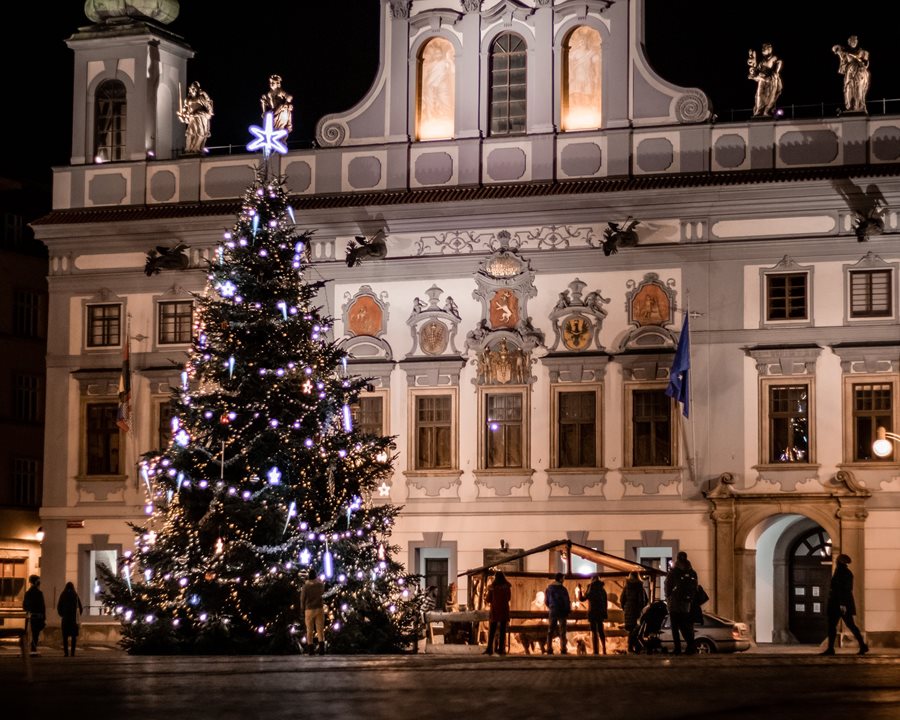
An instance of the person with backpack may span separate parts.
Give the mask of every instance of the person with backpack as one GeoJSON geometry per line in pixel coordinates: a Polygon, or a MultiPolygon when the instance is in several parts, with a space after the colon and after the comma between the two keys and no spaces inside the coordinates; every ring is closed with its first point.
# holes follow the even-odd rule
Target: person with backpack
{"type": "Polygon", "coordinates": [[[678,655],[682,653],[681,638],[686,642],[686,654],[696,654],[693,614],[694,599],[697,593],[698,581],[697,575],[688,559],[686,552],[681,551],[677,554],[675,562],[667,574],[664,585],[666,600],[672,628],[674,647],[674,654],[678,655]]]}
{"type": "Polygon", "coordinates": [[[560,654],[567,654],[567,641],[566,632],[567,618],[571,609],[571,603],[569,593],[563,582],[564,577],[563,573],[557,573],[552,583],[545,589],[545,603],[549,610],[549,623],[547,635],[547,654],[552,655],[554,651],[552,642],[554,635],[558,634],[560,639],[560,654]]]}

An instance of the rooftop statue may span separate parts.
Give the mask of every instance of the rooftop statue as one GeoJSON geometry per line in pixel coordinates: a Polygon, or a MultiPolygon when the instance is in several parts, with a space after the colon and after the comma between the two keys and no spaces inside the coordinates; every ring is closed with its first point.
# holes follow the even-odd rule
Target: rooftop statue
{"type": "Polygon", "coordinates": [[[187,95],[184,99],[177,115],[180,121],[186,125],[186,135],[185,152],[189,154],[198,154],[204,151],[206,142],[210,135],[210,121],[213,114],[213,102],[209,95],[201,89],[199,83],[195,81],[189,87],[187,95]]]}
{"type": "Polygon", "coordinates": [[[177,18],[180,9],[178,0],[86,0],[84,7],[85,14],[92,21],[96,23],[107,24],[125,23],[135,19],[145,18],[163,24],[169,24],[177,18]]]}
{"type": "Polygon", "coordinates": [[[750,49],[747,62],[749,69],[748,78],[757,82],[757,87],[753,114],[754,118],[767,117],[772,117],[776,102],[783,89],[781,74],[783,64],[782,60],[773,54],[772,44],[766,43],[762,45],[762,58],[758,57],[756,51],[750,49]]]}
{"type": "Polygon", "coordinates": [[[858,37],[852,34],[848,39],[848,48],[837,45],[833,46],[832,50],[839,58],[840,62],[838,72],[844,76],[844,84],[843,88],[845,109],[848,112],[866,113],[866,96],[870,83],[869,52],[858,46],[858,37]]]}

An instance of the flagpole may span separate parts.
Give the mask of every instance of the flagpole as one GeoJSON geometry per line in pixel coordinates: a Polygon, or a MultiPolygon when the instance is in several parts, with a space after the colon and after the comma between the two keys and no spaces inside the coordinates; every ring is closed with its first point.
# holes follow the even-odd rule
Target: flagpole
{"type": "MultiPolygon", "coordinates": [[[[693,415],[687,419],[690,421],[691,437],[691,443],[688,454],[688,461],[690,477],[692,482],[696,483],[695,461],[696,457],[696,426],[693,415]]],[[[694,407],[693,384],[693,378],[690,376],[688,384],[688,398],[691,407],[694,407]]],[[[686,312],[686,320],[690,319],[691,315],[690,310],[690,300],[689,291],[685,290],[686,312]]],[[[691,355],[693,342],[688,346],[689,365],[690,367],[689,374],[692,374],[693,364],[691,355]]]]}

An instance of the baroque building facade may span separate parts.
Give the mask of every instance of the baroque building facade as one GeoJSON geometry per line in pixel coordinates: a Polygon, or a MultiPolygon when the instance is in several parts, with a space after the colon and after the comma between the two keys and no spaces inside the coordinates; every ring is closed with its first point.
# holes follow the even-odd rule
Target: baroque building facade
{"type": "MultiPolygon", "coordinates": [[[[878,428],[898,429],[900,342],[897,299],[900,117],[850,114],[824,119],[716,123],[703,90],[673,86],[648,64],[642,50],[644,2],[593,0],[371,0],[381,2],[381,61],[372,89],[354,108],[319,120],[316,147],[272,158],[287,180],[300,228],[315,228],[309,255],[325,284],[320,299],[357,372],[372,379],[356,410],[356,423],[395,437],[398,462],[378,494],[404,507],[395,532],[408,566],[445,594],[460,572],[483,565],[498,549],[535,547],[559,537],[660,568],[687,550],[717,613],[750,623],[759,642],[818,642],[825,637],[824,608],[833,555],[852,556],[860,619],[871,644],[897,645],[900,625],[895,549],[900,523],[900,464],[871,453],[878,428]],[[675,348],[690,317],[690,413],[666,394],[675,348]],[[358,253],[347,263],[347,246],[359,234],[378,239],[379,252],[358,253]]],[[[145,498],[135,461],[167,439],[169,387],[177,386],[191,331],[191,294],[205,289],[204,263],[231,222],[260,158],[250,155],[185,155],[175,115],[192,50],[155,19],[138,15],[125,22],[96,21],[67,40],[76,57],[72,162],[55,170],[53,211],[33,225],[51,254],[42,569],[50,596],[74,579],[98,635],[114,626],[99,608],[97,564],[114,562],[134,542],[126,522],[143,518],[145,498]],[[128,434],[114,423],[125,336],[129,337],[134,420],[128,434]],[[187,269],[144,275],[148,249],[186,244],[187,269]]],[[[551,569],[584,571],[557,557],[551,569]]]]}

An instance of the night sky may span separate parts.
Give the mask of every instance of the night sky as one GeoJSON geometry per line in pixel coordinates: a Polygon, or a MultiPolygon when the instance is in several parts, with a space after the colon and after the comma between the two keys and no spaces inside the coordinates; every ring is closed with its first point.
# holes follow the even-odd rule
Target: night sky
{"type": "MultiPolygon", "coordinates": [[[[283,75],[285,88],[294,95],[295,115],[292,141],[309,144],[320,116],[347,109],[361,99],[374,79],[377,68],[380,0],[337,0],[239,4],[182,0],[180,15],[168,28],[183,37],[197,53],[188,65],[188,81],[198,80],[216,103],[209,146],[247,143],[247,125],[259,122],[259,97],[267,88],[267,77],[274,72],[283,75]],[[219,10],[237,6],[245,11],[219,10]]],[[[827,114],[840,106],[842,82],[831,47],[855,32],[872,57],[872,85],[867,99],[900,98],[900,12],[896,3],[861,0],[845,3],[789,0],[736,3],[732,0],[646,0],[646,48],[652,64],[659,74],[674,83],[704,89],[721,121],[729,119],[730,110],[751,108],[756,84],[747,79],[746,52],[769,40],[784,63],[784,90],[779,105],[824,103],[827,114]]],[[[4,4],[0,33],[4,97],[2,116],[7,141],[0,157],[0,176],[50,183],[50,166],[67,164],[71,147],[72,54],[63,41],[87,22],[81,0],[28,1],[4,4]]],[[[445,0],[448,7],[458,7],[458,0],[445,0]]]]}

